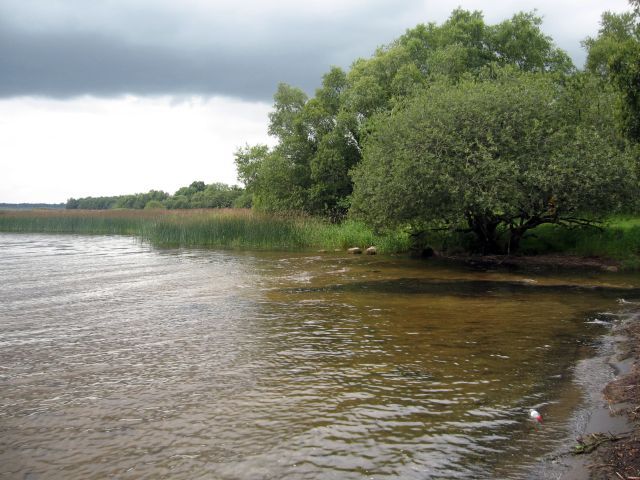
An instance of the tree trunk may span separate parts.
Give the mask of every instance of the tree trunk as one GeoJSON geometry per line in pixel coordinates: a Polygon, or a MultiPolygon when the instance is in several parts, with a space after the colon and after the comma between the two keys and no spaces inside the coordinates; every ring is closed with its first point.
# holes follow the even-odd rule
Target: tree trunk
{"type": "Polygon", "coordinates": [[[500,222],[494,217],[487,215],[468,214],[467,217],[468,223],[471,230],[475,235],[480,247],[480,251],[483,255],[500,253],[500,247],[497,234],[497,228],[500,222]]]}
{"type": "Polygon", "coordinates": [[[518,250],[520,246],[520,242],[526,230],[518,229],[511,229],[509,232],[509,238],[508,249],[507,253],[510,254],[514,253],[518,250]]]}
{"type": "Polygon", "coordinates": [[[517,226],[511,226],[509,229],[509,235],[508,252],[509,254],[514,253],[519,249],[521,241],[526,231],[530,229],[534,228],[544,223],[542,219],[538,217],[533,217],[524,222],[517,226]]]}

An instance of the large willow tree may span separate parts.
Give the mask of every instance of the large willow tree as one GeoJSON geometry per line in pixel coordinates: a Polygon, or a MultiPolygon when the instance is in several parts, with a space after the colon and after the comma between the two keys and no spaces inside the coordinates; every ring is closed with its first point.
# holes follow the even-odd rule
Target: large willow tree
{"type": "Polygon", "coordinates": [[[372,123],[372,131],[365,145],[363,159],[354,172],[353,212],[380,226],[405,225],[417,231],[433,228],[463,228],[474,233],[483,252],[515,251],[525,231],[544,223],[565,224],[583,224],[622,207],[633,194],[636,184],[633,163],[611,123],[611,96],[584,76],[576,76],[569,85],[560,86],[545,74],[522,73],[511,69],[490,73],[487,78],[464,78],[456,83],[446,80],[438,82],[390,112],[379,114],[372,123]]]}
{"type": "Polygon", "coordinates": [[[369,119],[375,114],[386,111],[420,92],[438,78],[445,77],[455,82],[465,75],[479,75],[489,64],[497,67],[508,65],[522,71],[554,73],[561,76],[572,71],[573,67],[568,56],[554,45],[553,41],[540,30],[541,19],[532,13],[520,13],[496,25],[486,24],[481,13],[455,9],[444,24],[427,23],[416,26],[388,45],[378,49],[370,58],[355,60],[348,72],[333,67],[323,78],[321,86],[311,98],[297,88],[282,83],[274,96],[274,104],[269,131],[279,142],[274,148],[265,150],[264,146],[247,147],[237,151],[236,160],[241,180],[253,196],[254,206],[269,210],[301,209],[311,213],[339,218],[346,213],[353,184],[348,172],[361,161],[363,140],[369,129],[369,119]]]}

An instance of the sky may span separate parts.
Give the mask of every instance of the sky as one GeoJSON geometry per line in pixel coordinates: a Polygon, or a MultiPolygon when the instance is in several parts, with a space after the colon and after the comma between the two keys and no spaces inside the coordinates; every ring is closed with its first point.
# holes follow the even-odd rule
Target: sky
{"type": "Polygon", "coordinates": [[[586,55],[579,42],[597,33],[603,11],[629,11],[627,0],[317,0],[282,0],[267,2],[260,0],[0,0],[0,203],[58,203],[74,197],[128,194],[156,189],[171,193],[193,181],[237,183],[232,153],[246,144],[275,143],[267,134],[268,116],[278,82],[287,82],[312,94],[331,65],[346,68],[358,57],[365,57],[419,23],[444,22],[454,8],[483,11],[486,23],[497,23],[520,11],[535,11],[544,18],[542,28],[581,68],[586,55]]]}

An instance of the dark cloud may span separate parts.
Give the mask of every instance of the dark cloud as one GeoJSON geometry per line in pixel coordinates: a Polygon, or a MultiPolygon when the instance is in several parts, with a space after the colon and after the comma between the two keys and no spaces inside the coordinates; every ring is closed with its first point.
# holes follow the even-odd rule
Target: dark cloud
{"type": "Polygon", "coordinates": [[[278,44],[267,50],[257,49],[238,51],[227,49],[207,49],[197,52],[150,46],[134,46],[113,38],[87,34],[50,34],[30,35],[5,29],[0,34],[0,96],[37,95],[56,97],[66,97],[87,94],[102,96],[125,94],[220,94],[258,100],[270,99],[278,81],[287,81],[311,92],[331,61],[328,57],[298,49],[278,50],[278,44]]]}
{"type": "MultiPolygon", "coordinates": [[[[188,7],[176,9],[180,4],[161,0],[155,9],[142,2],[143,7],[135,9],[125,2],[110,10],[105,10],[104,5],[72,1],[60,10],[44,11],[48,4],[35,0],[24,3],[10,1],[0,8],[0,97],[35,95],[61,98],[85,95],[110,96],[126,94],[149,95],[170,94],[224,95],[251,100],[270,100],[279,81],[298,86],[310,93],[320,84],[322,74],[332,65],[348,66],[357,56],[369,55],[380,44],[391,40],[407,26],[395,2],[390,0],[369,0],[364,11],[350,7],[334,15],[326,15],[327,6],[318,16],[304,6],[280,12],[262,6],[268,17],[260,18],[259,4],[246,1],[238,4],[254,8],[246,15],[236,6],[225,7],[215,6],[204,14],[188,7]],[[232,9],[224,18],[224,8],[232,9]]],[[[418,4],[420,0],[408,0],[407,5],[418,4]]]]}
{"type": "MultiPolygon", "coordinates": [[[[324,13],[316,18],[300,5],[299,10],[284,12],[279,15],[270,10],[268,18],[260,19],[254,15],[239,15],[237,11],[226,18],[219,13],[201,17],[187,8],[175,9],[182,4],[158,0],[158,5],[172,6],[173,10],[149,7],[155,2],[147,2],[144,8],[133,9],[128,2],[111,3],[121,5],[107,12],[106,4],[71,0],[69,4],[52,4],[38,0],[9,1],[0,8],[0,97],[32,95],[62,98],[85,95],[112,96],[127,94],[146,95],[225,95],[250,100],[270,100],[279,81],[298,86],[311,94],[320,82],[322,74],[332,65],[347,67],[357,56],[369,56],[376,47],[392,40],[406,29],[420,22],[444,20],[452,9],[442,4],[439,12],[429,11],[422,0],[406,0],[400,4],[391,0],[369,0],[333,16],[324,13]],[[60,5],[66,5],[62,13],[55,11],[60,5]],[[420,18],[435,13],[439,18],[420,18]],[[52,5],[52,12],[42,10],[52,5]]],[[[578,43],[582,36],[566,49],[575,59],[582,54],[578,43]]],[[[498,14],[504,19],[514,13],[507,5],[498,14]]]]}

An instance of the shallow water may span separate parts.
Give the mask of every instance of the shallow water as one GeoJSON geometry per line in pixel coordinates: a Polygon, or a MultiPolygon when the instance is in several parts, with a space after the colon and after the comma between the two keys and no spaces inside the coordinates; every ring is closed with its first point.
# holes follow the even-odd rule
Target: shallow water
{"type": "Polygon", "coordinates": [[[245,253],[199,250],[158,250],[127,237],[106,237],[0,234],[0,478],[128,478],[217,479],[506,478],[525,478],[536,459],[557,447],[582,396],[572,377],[575,363],[589,354],[618,309],[618,298],[638,298],[638,280],[632,276],[601,274],[574,276],[475,271],[398,258],[278,253],[245,253]],[[532,406],[544,412],[545,426],[535,429],[526,416],[532,406]]]}

